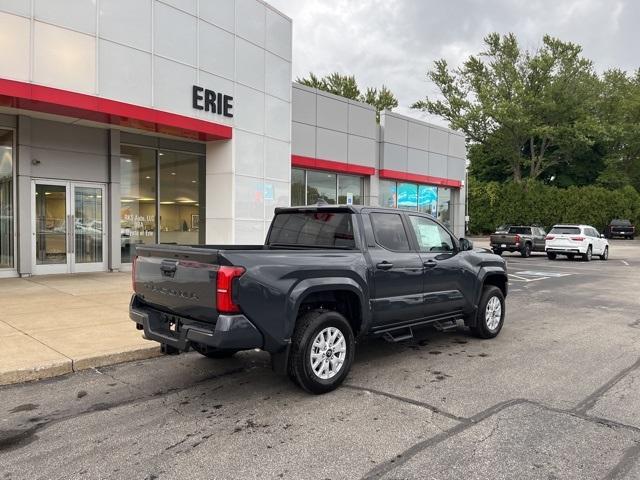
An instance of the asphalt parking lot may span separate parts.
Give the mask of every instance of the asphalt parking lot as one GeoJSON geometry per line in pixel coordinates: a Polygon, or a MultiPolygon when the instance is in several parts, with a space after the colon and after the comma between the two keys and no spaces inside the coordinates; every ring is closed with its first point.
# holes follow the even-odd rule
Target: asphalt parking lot
{"type": "Polygon", "coordinates": [[[267,354],[247,351],[230,360],[210,360],[193,353],[108,367],[29,384],[0,387],[0,479],[64,478],[219,479],[273,478],[310,479],[375,478],[400,479],[640,479],[640,241],[612,241],[610,261],[550,261],[540,254],[527,259],[507,254],[510,277],[506,324],[499,338],[479,341],[462,331],[445,334],[426,329],[413,341],[397,344],[371,339],[359,345],[353,370],[342,388],[325,396],[310,396],[271,372],[267,354]]]}

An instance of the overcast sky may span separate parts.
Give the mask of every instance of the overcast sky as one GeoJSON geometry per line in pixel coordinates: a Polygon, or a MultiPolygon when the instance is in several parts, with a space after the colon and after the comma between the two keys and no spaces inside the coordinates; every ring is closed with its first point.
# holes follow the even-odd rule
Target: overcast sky
{"type": "Polygon", "coordinates": [[[471,54],[478,53],[482,48],[482,39],[490,32],[514,32],[525,48],[536,49],[545,33],[583,45],[585,56],[593,60],[599,71],[615,66],[632,72],[640,67],[640,2],[632,0],[266,0],[293,19],[293,78],[307,75],[309,71],[322,75],[335,71],[355,75],[361,87],[387,85],[398,97],[401,106],[396,111],[418,116],[408,108],[412,102],[438,92],[426,79],[426,73],[435,59],[444,58],[452,65],[457,65],[471,54]]]}

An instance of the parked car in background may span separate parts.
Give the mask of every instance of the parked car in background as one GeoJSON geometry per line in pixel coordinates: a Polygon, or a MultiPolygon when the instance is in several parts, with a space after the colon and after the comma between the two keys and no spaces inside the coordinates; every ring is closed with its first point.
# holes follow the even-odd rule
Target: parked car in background
{"type": "Polygon", "coordinates": [[[594,255],[599,256],[601,260],[607,260],[609,255],[609,244],[604,235],[599,234],[597,230],[593,227],[588,225],[555,225],[547,235],[545,248],[547,255],[550,260],[555,260],[558,255],[565,255],[570,259],[580,256],[585,261],[590,261],[594,255]]]}
{"type": "Polygon", "coordinates": [[[635,227],[630,220],[626,219],[613,219],[605,229],[604,234],[606,238],[610,238],[619,237],[625,238],[634,239],[635,235],[635,227]]]}
{"type": "Polygon", "coordinates": [[[506,232],[496,231],[490,238],[490,245],[492,250],[495,254],[500,255],[505,251],[512,252],[519,252],[525,258],[530,256],[532,252],[545,252],[545,238],[546,232],[542,228],[535,226],[510,226],[506,232]]]}

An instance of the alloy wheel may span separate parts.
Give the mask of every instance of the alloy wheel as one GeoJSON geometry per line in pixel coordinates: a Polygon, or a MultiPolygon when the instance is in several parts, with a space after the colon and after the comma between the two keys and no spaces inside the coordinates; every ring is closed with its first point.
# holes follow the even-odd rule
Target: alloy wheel
{"type": "Polygon", "coordinates": [[[485,312],[485,319],[487,328],[491,331],[495,331],[498,327],[500,323],[502,315],[502,305],[498,297],[493,296],[489,300],[486,307],[485,312]]]}
{"type": "Polygon", "coordinates": [[[344,335],[338,328],[332,327],[327,327],[320,331],[312,343],[310,354],[310,360],[312,369],[315,375],[322,380],[326,380],[330,379],[339,373],[345,361],[346,355],[346,343],[344,335]]]}

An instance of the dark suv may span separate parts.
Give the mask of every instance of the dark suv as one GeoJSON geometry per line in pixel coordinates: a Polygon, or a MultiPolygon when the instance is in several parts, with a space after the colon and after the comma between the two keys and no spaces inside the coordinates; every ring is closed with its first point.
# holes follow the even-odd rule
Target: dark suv
{"type": "Polygon", "coordinates": [[[277,209],[265,245],[139,246],[133,266],[134,293],[130,307],[130,316],[147,338],[162,343],[165,351],[177,353],[191,348],[208,357],[223,358],[241,350],[260,349],[271,352],[274,370],[286,373],[303,388],[316,394],[335,389],[346,377],[353,359],[356,339],[368,335],[379,335],[392,342],[411,338],[415,327],[429,324],[441,329],[454,328],[461,321],[479,338],[493,338],[500,332],[504,321],[508,279],[504,259],[483,250],[474,250],[469,240],[455,238],[444,226],[428,215],[400,210],[350,206],[314,206],[277,209]]]}

